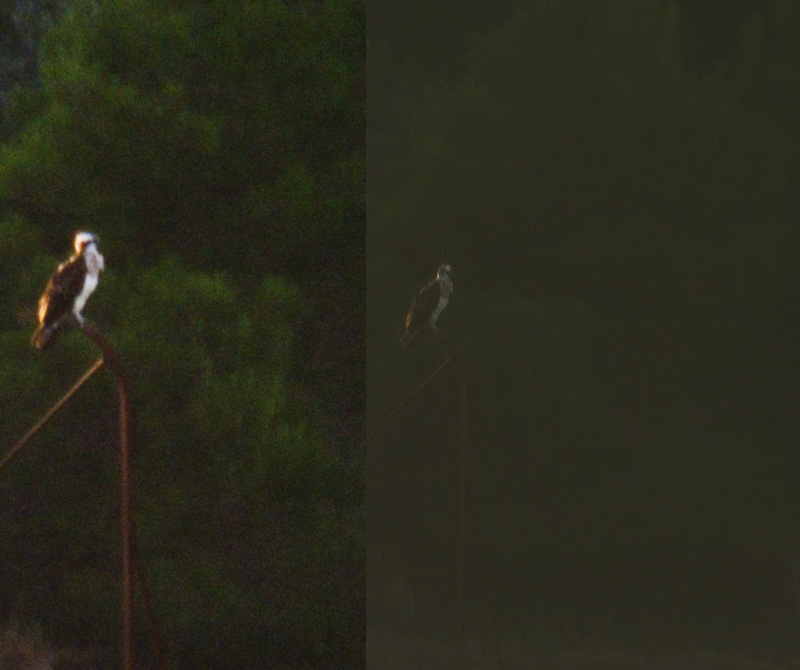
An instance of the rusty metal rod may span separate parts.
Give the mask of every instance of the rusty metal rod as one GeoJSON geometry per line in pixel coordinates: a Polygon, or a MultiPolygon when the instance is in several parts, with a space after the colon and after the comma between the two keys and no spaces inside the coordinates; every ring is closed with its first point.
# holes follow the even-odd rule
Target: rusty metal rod
{"type": "Polygon", "coordinates": [[[434,378],[451,362],[451,358],[447,358],[421,383],[396,406],[392,410],[389,414],[382,419],[380,423],[367,434],[365,441],[368,442],[420,391],[434,378]]]}
{"type": "Polygon", "coordinates": [[[50,409],[9,451],[0,463],[0,470],[17,455],[33,437],[54,415],[67,402],[72,398],[75,394],[94,374],[103,364],[103,358],[96,361],[66,393],[50,409]]]}
{"type": "Polygon", "coordinates": [[[80,330],[101,349],[103,360],[114,374],[117,382],[119,398],[120,446],[121,506],[122,556],[122,630],[123,670],[133,670],[134,657],[133,636],[133,562],[132,558],[133,534],[130,452],[130,401],[127,378],[120,357],[107,340],[97,329],[84,320],[79,326],[80,330]]]}
{"type": "Polygon", "coordinates": [[[457,555],[458,576],[457,587],[458,662],[457,667],[462,670],[466,667],[466,551],[467,487],[467,449],[468,427],[468,409],[467,378],[463,360],[448,337],[441,332],[436,332],[437,337],[446,347],[457,374],[460,387],[461,404],[460,427],[460,437],[458,453],[458,465],[457,486],[458,508],[457,535],[458,540],[457,555]]]}

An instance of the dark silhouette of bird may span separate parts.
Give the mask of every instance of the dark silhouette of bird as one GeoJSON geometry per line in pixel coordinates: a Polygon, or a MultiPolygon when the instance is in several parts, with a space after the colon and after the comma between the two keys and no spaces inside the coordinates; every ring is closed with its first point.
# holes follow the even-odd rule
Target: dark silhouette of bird
{"type": "Polygon", "coordinates": [[[400,341],[400,346],[406,349],[421,330],[429,325],[437,333],[436,323],[441,313],[446,306],[453,291],[453,284],[449,274],[452,270],[450,264],[443,264],[438,267],[436,278],[420,290],[413,302],[406,316],[406,331],[400,341]]]}

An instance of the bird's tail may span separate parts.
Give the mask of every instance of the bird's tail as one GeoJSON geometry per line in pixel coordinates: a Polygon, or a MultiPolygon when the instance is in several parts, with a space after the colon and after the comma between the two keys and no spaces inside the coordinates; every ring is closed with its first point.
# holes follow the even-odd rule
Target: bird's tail
{"type": "Polygon", "coordinates": [[[411,343],[414,339],[418,331],[407,331],[401,338],[399,344],[402,349],[406,349],[411,343]]]}
{"type": "Polygon", "coordinates": [[[50,326],[39,325],[32,336],[31,343],[37,350],[42,351],[46,349],[51,344],[54,333],[54,329],[50,326]]]}
{"type": "Polygon", "coordinates": [[[38,351],[43,351],[51,345],[55,339],[55,337],[62,329],[61,327],[66,320],[62,318],[52,323],[46,325],[42,324],[38,326],[31,339],[31,343],[38,351]]]}

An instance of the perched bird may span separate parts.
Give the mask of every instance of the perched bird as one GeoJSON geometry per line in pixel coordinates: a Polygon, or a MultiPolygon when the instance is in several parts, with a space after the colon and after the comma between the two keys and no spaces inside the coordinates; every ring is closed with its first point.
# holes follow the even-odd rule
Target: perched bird
{"type": "Polygon", "coordinates": [[[60,264],[49,280],[44,292],[39,301],[38,313],[39,324],[32,338],[32,345],[39,350],[43,350],[52,343],[53,338],[59,331],[62,325],[73,315],[79,324],[83,323],[81,312],[87,300],[97,286],[100,272],[104,270],[104,259],[97,247],[99,239],[90,232],[78,232],[74,239],[75,254],[66,261],[60,264]]]}
{"type": "Polygon", "coordinates": [[[406,331],[400,341],[400,346],[406,348],[421,329],[428,325],[437,333],[436,322],[442,311],[446,306],[453,291],[453,284],[450,278],[451,266],[446,263],[438,267],[436,278],[420,290],[413,302],[406,316],[406,331]]]}

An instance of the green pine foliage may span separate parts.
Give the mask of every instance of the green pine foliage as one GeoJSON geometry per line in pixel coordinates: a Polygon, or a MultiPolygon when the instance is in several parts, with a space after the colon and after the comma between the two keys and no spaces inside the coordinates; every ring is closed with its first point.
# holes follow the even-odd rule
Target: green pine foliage
{"type": "MultiPolygon", "coordinates": [[[[0,148],[0,275],[5,290],[0,305],[0,395],[2,444],[10,447],[95,359],[98,352],[77,332],[64,333],[44,355],[29,347],[38,296],[77,228],[99,233],[107,269],[84,314],[112,340],[129,371],[133,385],[135,509],[141,552],[173,667],[352,667],[363,661],[364,610],[363,455],[358,430],[363,410],[364,100],[364,3],[354,0],[328,2],[131,0],[103,3],[77,0],[50,30],[43,45],[39,85],[13,94],[13,137],[0,148]]],[[[114,382],[102,369],[0,477],[0,626],[7,617],[41,626],[44,636],[59,645],[88,645],[115,655],[118,643],[117,411],[114,382]]]]}
{"type": "Polygon", "coordinates": [[[353,1],[324,3],[238,2],[173,3],[169,2],[78,3],[49,35],[43,50],[42,89],[22,96],[36,97],[35,114],[22,125],[18,140],[5,149],[0,165],[0,193],[43,216],[54,214],[73,221],[104,221],[116,231],[108,249],[124,251],[131,262],[142,262],[156,249],[173,246],[182,238],[184,255],[218,270],[238,261],[243,273],[247,261],[259,264],[276,246],[289,252],[346,228],[350,211],[363,189],[363,49],[359,41],[363,8],[353,1]],[[140,232],[133,220],[154,222],[143,242],[133,243],[140,232]]]}

